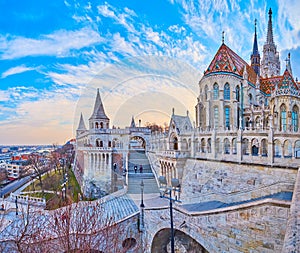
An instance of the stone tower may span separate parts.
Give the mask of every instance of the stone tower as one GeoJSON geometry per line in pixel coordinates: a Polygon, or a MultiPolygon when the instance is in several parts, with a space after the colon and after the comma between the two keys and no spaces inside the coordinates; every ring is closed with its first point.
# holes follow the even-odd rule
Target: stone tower
{"type": "Polygon", "coordinates": [[[272,11],[270,7],[269,14],[268,29],[266,42],[263,47],[263,56],[261,64],[261,76],[264,78],[275,76],[279,76],[280,74],[280,67],[279,54],[276,46],[273,39],[272,17],[272,11]]]}

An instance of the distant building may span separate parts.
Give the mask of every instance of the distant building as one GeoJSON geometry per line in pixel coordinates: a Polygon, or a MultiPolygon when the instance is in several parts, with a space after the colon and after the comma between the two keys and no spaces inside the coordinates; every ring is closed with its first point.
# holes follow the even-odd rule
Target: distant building
{"type": "Polygon", "coordinates": [[[14,180],[19,178],[20,177],[21,167],[20,165],[14,164],[6,164],[7,179],[8,178],[10,180],[14,180]]]}

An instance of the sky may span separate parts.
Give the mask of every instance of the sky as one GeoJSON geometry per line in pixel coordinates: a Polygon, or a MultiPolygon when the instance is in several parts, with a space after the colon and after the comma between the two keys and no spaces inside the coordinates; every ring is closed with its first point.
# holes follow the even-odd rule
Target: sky
{"type": "Polygon", "coordinates": [[[274,40],[280,55],[282,73],[285,68],[284,60],[290,51],[293,76],[300,78],[300,5],[298,0],[275,1],[203,0],[194,1],[180,0],[153,0],[149,1],[133,0],[90,1],[64,0],[41,1],[31,0],[0,0],[0,145],[27,144],[61,144],[74,137],[80,114],[82,111],[86,127],[93,108],[97,88],[99,88],[106,112],[111,120],[111,125],[122,127],[129,125],[133,115],[136,121],[141,119],[143,125],[147,122],[168,123],[173,106],[178,114],[189,114],[193,120],[199,80],[222,43],[222,31],[225,31],[224,43],[249,63],[250,56],[253,44],[254,20],[257,19],[257,29],[260,54],[266,38],[268,18],[267,11],[271,7],[273,11],[273,26],[274,40]]]}

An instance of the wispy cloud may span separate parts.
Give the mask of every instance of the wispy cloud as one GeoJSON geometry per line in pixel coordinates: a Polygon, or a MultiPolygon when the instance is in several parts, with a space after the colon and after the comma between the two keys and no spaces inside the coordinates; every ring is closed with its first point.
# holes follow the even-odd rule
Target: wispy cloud
{"type": "Polygon", "coordinates": [[[19,74],[27,71],[35,70],[35,68],[31,67],[26,67],[23,63],[22,65],[8,69],[8,70],[2,73],[1,78],[5,78],[11,75],[19,74]]]}
{"type": "Polygon", "coordinates": [[[86,27],[76,31],[59,30],[51,34],[43,35],[37,39],[21,37],[7,35],[5,36],[0,36],[0,55],[1,59],[12,59],[24,57],[29,56],[48,55],[52,55],[58,57],[63,57],[69,55],[72,50],[78,50],[90,46],[103,40],[97,32],[90,28],[86,27]]]}

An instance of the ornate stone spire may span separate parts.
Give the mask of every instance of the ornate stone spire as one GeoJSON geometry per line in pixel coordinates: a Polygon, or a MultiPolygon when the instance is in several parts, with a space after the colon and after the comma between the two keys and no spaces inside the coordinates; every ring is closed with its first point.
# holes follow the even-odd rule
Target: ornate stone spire
{"type": "Polygon", "coordinates": [[[272,19],[272,11],[270,7],[268,14],[269,14],[268,29],[267,35],[267,39],[266,43],[269,44],[274,44],[273,37],[272,19]]]}
{"type": "Polygon", "coordinates": [[[256,29],[257,21],[255,18],[255,32],[254,36],[253,49],[251,57],[251,65],[254,70],[258,76],[259,74],[260,76],[260,55],[258,49],[257,38],[257,34],[256,29]]]}
{"type": "Polygon", "coordinates": [[[265,78],[275,76],[279,76],[280,74],[280,67],[279,54],[277,50],[276,46],[273,40],[272,16],[272,10],[270,9],[268,15],[269,13],[269,20],[268,25],[267,38],[266,42],[263,47],[263,56],[261,64],[261,68],[260,72],[262,77],[265,78]]]}

